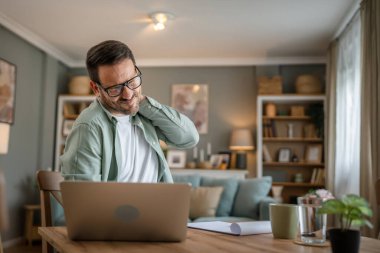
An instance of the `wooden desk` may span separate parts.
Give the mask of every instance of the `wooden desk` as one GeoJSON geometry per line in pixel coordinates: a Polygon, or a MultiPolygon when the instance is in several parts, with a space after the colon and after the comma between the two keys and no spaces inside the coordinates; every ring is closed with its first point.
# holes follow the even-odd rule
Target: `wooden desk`
{"type": "MultiPolygon", "coordinates": [[[[91,241],[72,241],[68,239],[67,232],[65,227],[40,227],[38,230],[42,238],[46,240],[61,253],[81,253],[85,252],[98,253],[126,253],[143,252],[166,253],[175,252],[200,253],[205,252],[209,253],[238,252],[247,252],[252,253],[256,252],[277,253],[286,253],[290,252],[295,253],[299,252],[306,253],[331,253],[331,247],[315,247],[296,245],[290,240],[273,239],[272,234],[244,236],[235,236],[193,229],[188,229],[187,238],[184,242],[178,243],[154,243],[132,242],[113,242],[91,241]]],[[[362,253],[371,253],[380,252],[380,240],[362,237],[360,251],[362,253]]]]}

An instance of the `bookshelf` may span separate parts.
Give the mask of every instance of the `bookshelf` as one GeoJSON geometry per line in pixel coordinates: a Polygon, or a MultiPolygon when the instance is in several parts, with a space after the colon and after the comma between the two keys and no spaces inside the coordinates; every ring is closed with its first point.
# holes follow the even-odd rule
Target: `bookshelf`
{"type": "Polygon", "coordinates": [[[287,203],[293,202],[296,197],[305,194],[311,189],[324,187],[325,164],[324,159],[324,135],[323,131],[325,122],[324,117],[325,99],[325,95],[310,95],[285,94],[281,95],[262,95],[258,96],[257,107],[257,113],[258,117],[257,124],[257,176],[259,177],[268,175],[273,177],[273,187],[282,186],[282,200],[287,203]]]}

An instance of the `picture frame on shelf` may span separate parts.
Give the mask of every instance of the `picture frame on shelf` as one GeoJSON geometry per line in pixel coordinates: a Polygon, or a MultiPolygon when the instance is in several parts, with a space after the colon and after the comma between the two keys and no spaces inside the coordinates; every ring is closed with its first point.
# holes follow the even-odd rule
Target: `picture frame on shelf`
{"type": "Polygon", "coordinates": [[[186,151],[180,150],[168,150],[167,153],[167,157],[166,157],[168,164],[170,168],[184,168],[186,163],[186,151]]]}
{"type": "Polygon", "coordinates": [[[210,161],[211,167],[214,169],[219,169],[224,170],[228,168],[230,161],[230,154],[213,154],[212,156],[211,154],[210,161]]]}
{"type": "Polygon", "coordinates": [[[218,168],[221,163],[221,156],[217,154],[212,154],[210,158],[210,163],[212,168],[214,169],[218,168]]]}
{"type": "Polygon", "coordinates": [[[63,121],[62,134],[62,135],[66,137],[67,136],[70,134],[72,127],[75,121],[76,120],[71,120],[67,119],[63,121]]]}
{"type": "Polygon", "coordinates": [[[221,162],[219,166],[218,165],[218,169],[224,170],[228,168],[230,161],[230,155],[228,154],[220,154],[221,160],[221,162]]]}
{"type": "Polygon", "coordinates": [[[309,144],[311,145],[307,145],[305,155],[305,161],[308,163],[321,163],[322,161],[322,145],[320,144],[309,144]]]}
{"type": "Polygon", "coordinates": [[[222,163],[224,158],[225,163],[226,161],[227,168],[232,168],[231,162],[232,152],[230,151],[219,151],[218,153],[219,155],[223,155],[222,158],[222,163]]]}
{"type": "Polygon", "coordinates": [[[2,123],[13,124],[14,122],[15,101],[16,79],[16,65],[13,64],[1,58],[0,59],[0,116],[0,122],[2,123]]]}
{"type": "Polygon", "coordinates": [[[289,148],[280,148],[278,152],[278,162],[290,162],[291,160],[291,149],[289,148]]]}

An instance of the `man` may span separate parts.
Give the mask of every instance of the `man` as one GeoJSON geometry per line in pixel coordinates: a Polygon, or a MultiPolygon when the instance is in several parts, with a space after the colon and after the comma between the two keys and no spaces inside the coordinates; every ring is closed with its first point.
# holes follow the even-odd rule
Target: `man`
{"type": "Polygon", "coordinates": [[[161,140],[174,147],[182,149],[191,148],[197,144],[199,137],[197,130],[190,119],[171,108],[161,104],[152,98],[143,95],[141,86],[142,82],[142,73],[136,65],[132,51],[124,44],[118,41],[109,40],[92,47],[87,54],[86,65],[91,80],[90,85],[97,98],[90,106],[81,113],[74,124],[70,134],[67,139],[64,154],[60,157],[62,173],[66,180],[116,181],[123,182],[173,182],[172,177],[159,142],[161,140]]]}

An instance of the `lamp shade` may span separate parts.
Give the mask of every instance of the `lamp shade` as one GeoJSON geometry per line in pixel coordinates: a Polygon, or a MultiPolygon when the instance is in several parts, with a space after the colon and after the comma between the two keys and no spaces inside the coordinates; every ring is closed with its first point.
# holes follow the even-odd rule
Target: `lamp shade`
{"type": "Polygon", "coordinates": [[[7,154],[8,152],[9,135],[10,133],[10,125],[8,124],[0,123],[0,154],[7,154]]]}
{"type": "Polygon", "coordinates": [[[242,151],[246,150],[246,151],[255,149],[254,148],[253,141],[253,137],[251,131],[248,129],[234,129],[232,132],[231,136],[230,145],[230,149],[233,150],[242,151]]]}

